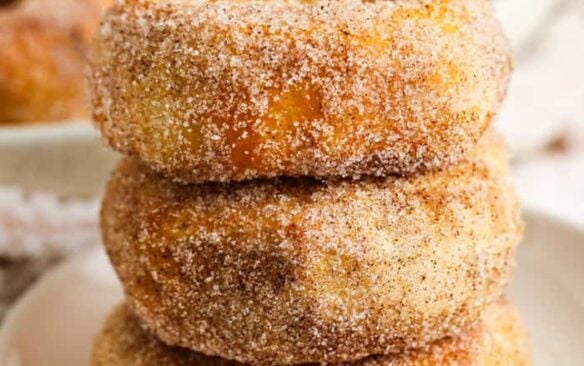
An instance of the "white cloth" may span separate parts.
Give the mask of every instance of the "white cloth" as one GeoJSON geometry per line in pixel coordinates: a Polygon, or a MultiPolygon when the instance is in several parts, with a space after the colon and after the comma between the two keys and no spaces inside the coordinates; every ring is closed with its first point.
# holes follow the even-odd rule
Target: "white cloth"
{"type": "Polygon", "coordinates": [[[515,70],[511,81],[509,93],[498,118],[498,127],[505,134],[512,149],[522,157],[535,152],[550,142],[559,138],[565,138],[572,148],[584,148],[584,0],[571,2],[561,9],[551,25],[543,34],[537,44],[528,54],[516,61],[515,70]]]}
{"type": "Polygon", "coordinates": [[[88,201],[61,201],[55,196],[45,193],[26,193],[18,188],[0,187],[0,258],[59,257],[89,246],[99,243],[98,220],[98,199],[88,201]]]}
{"type": "Polygon", "coordinates": [[[20,188],[0,187],[0,320],[7,308],[33,280],[59,259],[72,253],[99,244],[98,217],[98,200],[82,201],[63,201],[48,193],[26,193],[20,188]]]}
{"type": "Polygon", "coordinates": [[[499,116],[498,127],[505,135],[514,155],[514,176],[521,199],[525,208],[540,211],[584,227],[584,0],[574,0],[567,3],[554,18],[550,27],[544,32],[534,48],[517,62],[508,97],[499,116]]]}

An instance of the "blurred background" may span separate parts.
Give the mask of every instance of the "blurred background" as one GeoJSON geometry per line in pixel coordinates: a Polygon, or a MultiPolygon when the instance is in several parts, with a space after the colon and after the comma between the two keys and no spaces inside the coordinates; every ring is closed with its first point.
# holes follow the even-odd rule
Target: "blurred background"
{"type": "MultiPolygon", "coordinates": [[[[97,219],[100,195],[116,156],[102,148],[90,124],[84,102],[83,61],[88,40],[97,25],[101,12],[112,0],[0,0],[0,316],[21,291],[49,267],[63,258],[99,242],[97,219]],[[16,70],[7,67],[16,60],[22,67],[16,70]]],[[[498,127],[506,136],[513,155],[514,178],[525,209],[539,212],[568,221],[584,229],[584,0],[492,0],[512,44],[515,55],[515,70],[507,98],[497,120],[498,127]]]]}

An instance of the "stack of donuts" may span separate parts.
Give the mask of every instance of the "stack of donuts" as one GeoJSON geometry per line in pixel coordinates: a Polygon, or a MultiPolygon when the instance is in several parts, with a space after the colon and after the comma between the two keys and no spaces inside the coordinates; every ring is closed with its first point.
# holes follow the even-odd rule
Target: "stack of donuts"
{"type": "Polygon", "coordinates": [[[504,96],[511,67],[508,46],[487,0],[269,0],[120,0],[106,14],[91,51],[90,80],[94,121],[106,143],[126,156],[113,173],[103,202],[101,224],[105,247],[126,292],[126,303],[114,310],[95,342],[92,360],[94,366],[215,365],[527,365],[529,361],[522,325],[514,309],[501,296],[513,270],[515,253],[523,229],[517,199],[509,181],[506,149],[499,135],[489,127],[504,96]]]}

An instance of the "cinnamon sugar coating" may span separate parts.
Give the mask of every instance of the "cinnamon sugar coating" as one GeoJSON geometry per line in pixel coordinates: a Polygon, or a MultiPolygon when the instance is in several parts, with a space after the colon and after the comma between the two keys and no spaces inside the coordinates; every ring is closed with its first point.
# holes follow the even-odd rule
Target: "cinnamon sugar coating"
{"type": "MultiPolygon", "coordinates": [[[[493,366],[526,366],[530,364],[526,337],[523,326],[515,309],[507,303],[500,301],[486,308],[482,321],[454,337],[450,337],[437,341],[422,349],[409,350],[404,353],[386,356],[373,356],[351,363],[338,364],[345,366],[450,366],[454,365],[493,366]]],[[[148,331],[143,328],[128,306],[124,304],[116,308],[108,318],[102,331],[96,339],[93,350],[91,366],[243,366],[243,364],[215,357],[208,356],[182,348],[167,346],[148,331]]]]}
{"type": "Polygon", "coordinates": [[[420,347],[474,324],[487,304],[498,298],[510,275],[522,229],[517,199],[507,179],[507,154],[499,137],[489,133],[463,161],[444,170],[407,177],[371,178],[357,181],[292,178],[225,184],[182,185],[171,182],[130,157],[121,162],[108,185],[101,214],[104,243],[127,294],[129,305],[164,342],[224,358],[252,364],[332,363],[356,360],[370,355],[401,351],[407,347],[420,347]]]}
{"type": "Polygon", "coordinates": [[[13,124],[32,122],[54,121],[84,117],[89,115],[85,85],[85,61],[89,42],[99,24],[99,20],[105,9],[114,0],[16,0],[0,5],[0,124],[8,123],[13,124]]]}
{"type": "Polygon", "coordinates": [[[94,120],[106,143],[122,153],[140,158],[153,168],[183,182],[233,181],[284,176],[338,177],[383,176],[392,173],[406,174],[445,166],[461,159],[475,144],[495,114],[506,89],[510,68],[509,49],[488,0],[406,0],[384,1],[341,0],[284,1],[122,0],[106,15],[92,51],[90,74],[94,120]]]}

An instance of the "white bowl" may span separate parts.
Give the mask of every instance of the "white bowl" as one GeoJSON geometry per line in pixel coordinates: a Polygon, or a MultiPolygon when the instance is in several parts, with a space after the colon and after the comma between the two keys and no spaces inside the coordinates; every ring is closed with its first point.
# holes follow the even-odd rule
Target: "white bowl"
{"type": "Polygon", "coordinates": [[[20,187],[27,191],[39,191],[51,193],[63,198],[76,198],[93,197],[100,193],[117,157],[114,153],[107,151],[102,146],[96,133],[90,122],[85,121],[64,122],[17,126],[0,127],[0,186],[15,186],[20,187]]]}

